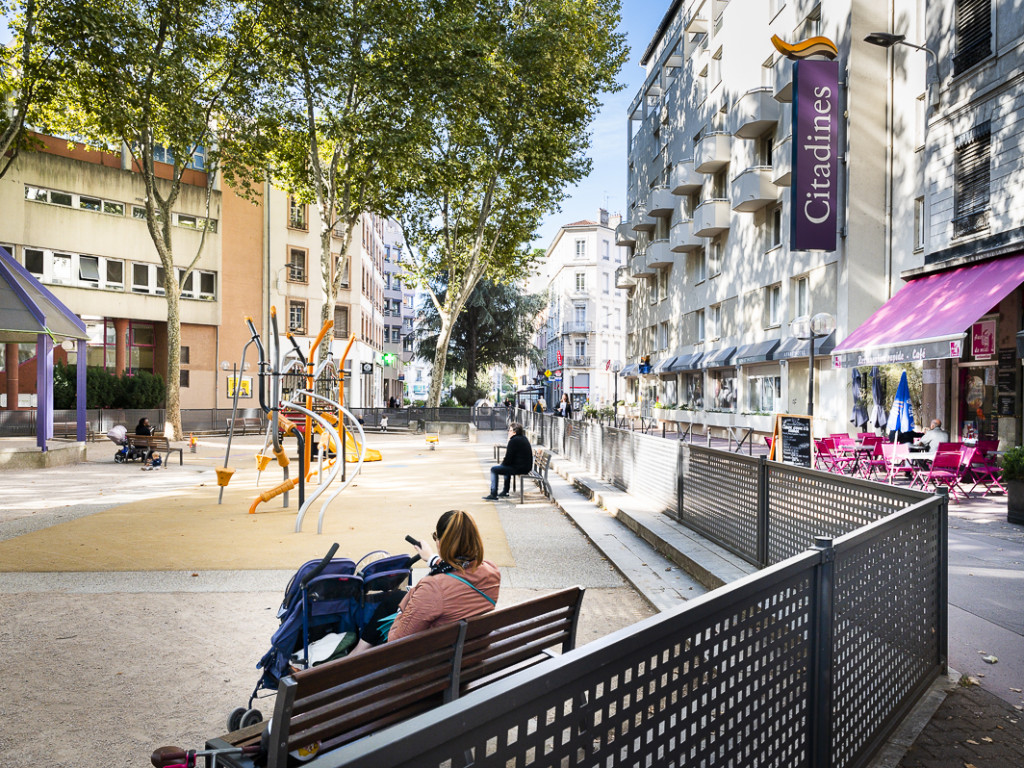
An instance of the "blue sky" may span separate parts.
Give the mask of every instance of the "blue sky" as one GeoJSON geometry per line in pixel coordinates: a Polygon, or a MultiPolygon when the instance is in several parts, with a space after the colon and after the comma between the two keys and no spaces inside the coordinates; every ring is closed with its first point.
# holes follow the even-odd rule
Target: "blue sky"
{"type": "Polygon", "coordinates": [[[630,52],[619,78],[626,86],[622,91],[605,96],[604,105],[592,128],[592,146],[589,154],[594,163],[590,176],[572,189],[562,204],[562,210],[547,217],[533,246],[543,248],[548,247],[561,225],[585,219],[596,220],[599,208],[606,207],[611,213],[624,212],[626,203],[626,117],[628,106],[644,81],[644,71],[638,63],[672,0],[621,0],[622,5],[620,31],[625,32],[630,52]]]}

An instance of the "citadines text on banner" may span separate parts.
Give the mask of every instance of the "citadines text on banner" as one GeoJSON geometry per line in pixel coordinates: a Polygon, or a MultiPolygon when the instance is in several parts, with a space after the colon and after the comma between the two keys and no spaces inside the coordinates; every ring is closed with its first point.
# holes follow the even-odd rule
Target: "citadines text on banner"
{"type": "Polygon", "coordinates": [[[804,60],[794,63],[793,140],[791,227],[791,249],[835,251],[836,247],[838,192],[838,138],[839,108],[838,63],[834,61],[804,60]]]}

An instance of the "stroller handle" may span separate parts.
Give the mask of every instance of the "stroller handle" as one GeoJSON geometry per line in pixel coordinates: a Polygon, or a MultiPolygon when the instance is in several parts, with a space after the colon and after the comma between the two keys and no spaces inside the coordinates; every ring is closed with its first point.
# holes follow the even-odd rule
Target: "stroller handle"
{"type": "Polygon", "coordinates": [[[157,768],[193,768],[196,764],[196,757],[214,757],[214,765],[216,761],[216,757],[220,755],[257,755],[261,749],[260,745],[249,745],[249,746],[207,750],[184,750],[179,747],[169,746],[160,747],[151,754],[151,764],[157,768]]]}
{"type": "Polygon", "coordinates": [[[340,545],[336,542],[331,547],[328,552],[319,564],[304,577],[300,583],[300,588],[304,589],[310,581],[319,576],[330,563],[333,557],[338,550],[340,545]]]}

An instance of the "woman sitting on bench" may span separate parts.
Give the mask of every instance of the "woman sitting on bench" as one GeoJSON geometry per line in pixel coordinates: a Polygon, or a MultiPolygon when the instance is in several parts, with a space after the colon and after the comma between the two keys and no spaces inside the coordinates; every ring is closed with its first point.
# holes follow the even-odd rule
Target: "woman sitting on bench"
{"type": "Polygon", "coordinates": [[[439,517],[433,537],[440,552],[435,555],[429,545],[421,542],[415,549],[430,567],[429,573],[407,592],[400,590],[387,594],[381,602],[358,643],[348,655],[352,655],[389,640],[393,641],[426,629],[478,615],[492,610],[498,598],[500,586],[500,571],[493,563],[484,559],[483,543],[477,526],[468,513],[460,510],[450,510],[439,517]]]}

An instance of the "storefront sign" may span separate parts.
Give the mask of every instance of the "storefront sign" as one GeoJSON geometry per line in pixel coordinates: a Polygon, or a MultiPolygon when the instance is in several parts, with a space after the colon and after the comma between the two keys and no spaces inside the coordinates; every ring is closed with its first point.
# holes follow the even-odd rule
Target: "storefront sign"
{"type": "Polygon", "coordinates": [[[1015,416],[1015,395],[997,395],[997,416],[1015,416]]]}
{"type": "Polygon", "coordinates": [[[839,104],[838,63],[834,61],[803,60],[793,64],[793,136],[791,230],[791,249],[796,250],[813,250],[834,251],[836,247],[839,174],[838,169],[839,104]]]}
{"type": "Polygon", "coordinates": [[[790,464],[807,467],[811,467],[813,462],[811,432],[811,418],[807,416],[788,414],[778,414],[773,431],[773,442],[770,458],[790,464]]]}
{"type": "Polygon", "coordinates": [[[996,352],[996,320],[982,320],[972,324],[972,355],[975,360],[981,360],[990,359],[996,352]]]}
{"type": "Polygon", "coordinates": [[[227,376],[227,389],[226,396],[233,399],[235,392],[236,382],[237,380],[238,392],[239,398],[252,398],[252,386],[253,380],[252,376],[242,376],[237,379],[233,376],[227,376]]]}
{"type": "Polygon", "coordinates": [[[957,340],[949,342],[934,342],[887,347],[842,353],[833,356],[833,367],[858,367],[911,362],[933,359],[960,358],[963,343],[957,340]]]}

